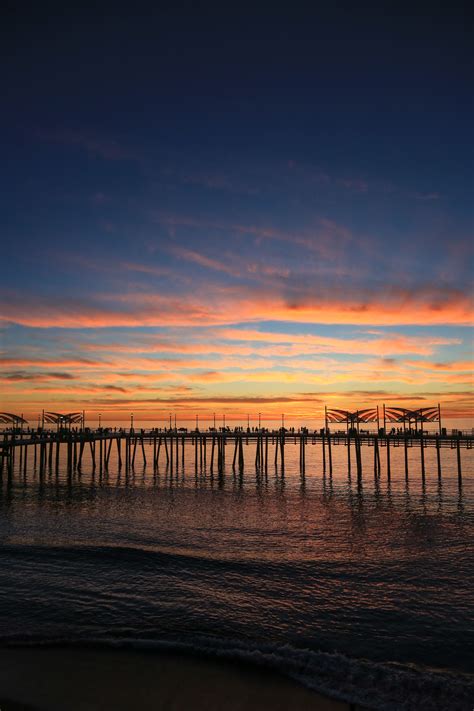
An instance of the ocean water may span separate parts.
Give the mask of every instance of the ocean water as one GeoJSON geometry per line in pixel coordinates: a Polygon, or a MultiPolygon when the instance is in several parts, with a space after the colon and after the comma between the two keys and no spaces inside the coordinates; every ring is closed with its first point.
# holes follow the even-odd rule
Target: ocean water
{"type": "Polygon", "coordinates": [[[285,472],[274,468],[272,447],[267,475],[255,471],[253,446],[245,448],[246,466],[243,475],[232,472],[232,449],[229,445],[225,473],[194,470],[193,447],[187,447],[185,468],[179,461],[178,469],[143,467],[139,451],[134,472],[120,471],[112,454],[108,472],[92,469],[86,457],[82,472],[69,475],[61,459],[59,471],[46,471],[42,477],[30,464],[25,476],[18,466],[11,477],[4,471],[0,484],[0,643],[39,645],[47,643],[126,646],[152,650],[170,648],[271,666],[320,691],[376,709],[472,709],[474,701],[474,481],[472,451],[462,451],[463,477],[458,479],[455,450],[442,450],[443,476],[438,480],[434,450],[426,449],[426,477],[421,478],[418,449],[410,450],[410,475],[405,478],[402,447],[391,451],[391,475],[388,479],[383,448],[381,476],[373,476],[373,449],[363,448],[364,475],[348,474],[346,447],[333,447],[333,474],[323,473],[321,446],[308,444],[304,477],[298,469],[298,446],[286,445],[285,472]]]}

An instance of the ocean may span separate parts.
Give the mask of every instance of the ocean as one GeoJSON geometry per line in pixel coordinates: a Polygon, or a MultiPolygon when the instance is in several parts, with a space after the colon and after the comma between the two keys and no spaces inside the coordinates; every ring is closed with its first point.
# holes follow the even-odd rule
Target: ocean
{"type": "Polygon", "coordinates": [[[348,473],[346,447],[333,447],[333,473],[323,472],[321,446],[308,444],[305,475],[299,473],[298,446],[286,445],[284,472],[273,466],[272,451],[267,475],[255,470],[252,447],[247,448],[244,474],[232,471],[230,447],[224,472],[211,474],[208,468],[195,472],[193,450],[189,444],[185,464],[171,471],[161,464],[157,472],[139,461],[132,473],[118,468],[114,449],[108,471],[93,470],[86,459],[82,472],[69,474],[63,459],[58,469],[39,474],[30,461],[25,475],[17,466],[11,477],[4,470],[0,485],[0,643],[20,645],[65,644],[178,650],[272,667],[321,692],[375,709],[472,709],[474,701],[474,481],[472,451],[462,450],[463,477],[458,479],[455,450],[442,450],[443,474],[438,479],[435,450],[426,449],[426,476],[422,479],[417,449],[410,450],[410,475],[405,477],[402,448],[392,449],[390,479],[383,456],[381,476],[373,476],[372,449],[363,448],[363,476],[348,473]]]}

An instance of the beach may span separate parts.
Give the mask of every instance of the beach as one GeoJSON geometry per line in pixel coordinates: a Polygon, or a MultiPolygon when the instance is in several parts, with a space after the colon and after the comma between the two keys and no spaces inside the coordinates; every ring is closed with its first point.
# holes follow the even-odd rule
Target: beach
{"type": "Polygon", "coordinates": [[[66,709],[73,711],[113,709],[117,711],[132,709],[179,711],[189,709],[240,711],[251,709],[282,711],[301,709],[312,711],[345,711],[362,708],[322,696],[273,671],[248,665],[170,653],[152,653],[118,650],[54,648],[4,648],[0,650],[0,711],[15,711],[19,709],[49,710],[53,711],[66,709]]]}

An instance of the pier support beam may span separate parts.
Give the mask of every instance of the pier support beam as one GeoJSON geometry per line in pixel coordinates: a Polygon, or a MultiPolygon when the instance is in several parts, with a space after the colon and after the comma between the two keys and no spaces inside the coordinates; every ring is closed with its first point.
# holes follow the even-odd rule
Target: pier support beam
{"type": "Polygon", "coordinates": [[[439,439],[439,435],[437,433],[436,438],[436,448],[437,462],[437,466],[438,478],[441,479],[442,471],[441,466],[440,445],[439,439]]]}
{"type": "Polygon", "coordinates": [[[390,450],[390,436],[386,434],[386,447],[387,467],[387,478],[390,479],[391,475],[391,471],[390,450]]]}
{"type": "Polygon", "coordinates": [[[461,454],[460,449],[460,436],[458,436],[456,444],[457,456],[457,460],[458,480],[460,484],[462,480],[461,454]]]}
{"type": "Polygon", "coordinates": [[[422,478],[424,481],[425,477],[425,461],[424,444],[423,435],[421,435],[420,440],[420,448],[421,468],[422,478]]]}
{"type": "Polygon", "coordinates": [[[331,436],[329,432],[328,432],[327,436],[328,448],[329,472],[332,476],[332,455],[331,440],[331,436]]]}

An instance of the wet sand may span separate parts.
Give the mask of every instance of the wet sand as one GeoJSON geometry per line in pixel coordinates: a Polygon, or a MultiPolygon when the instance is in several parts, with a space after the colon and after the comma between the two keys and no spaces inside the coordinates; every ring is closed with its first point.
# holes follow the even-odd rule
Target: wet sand
{"type": "Polygon", "coordinates": [[[273,671],[225,661],[217,661],[170,653],[151,653],[122,650],[55,648],[0,648],[0,711],[40,710],[45,711],[135,710],[174,711],[194,710],[218,711],[242,711],[247,710],[270,711],[353,711],[358,707],[320,695],[273,671]]]}

